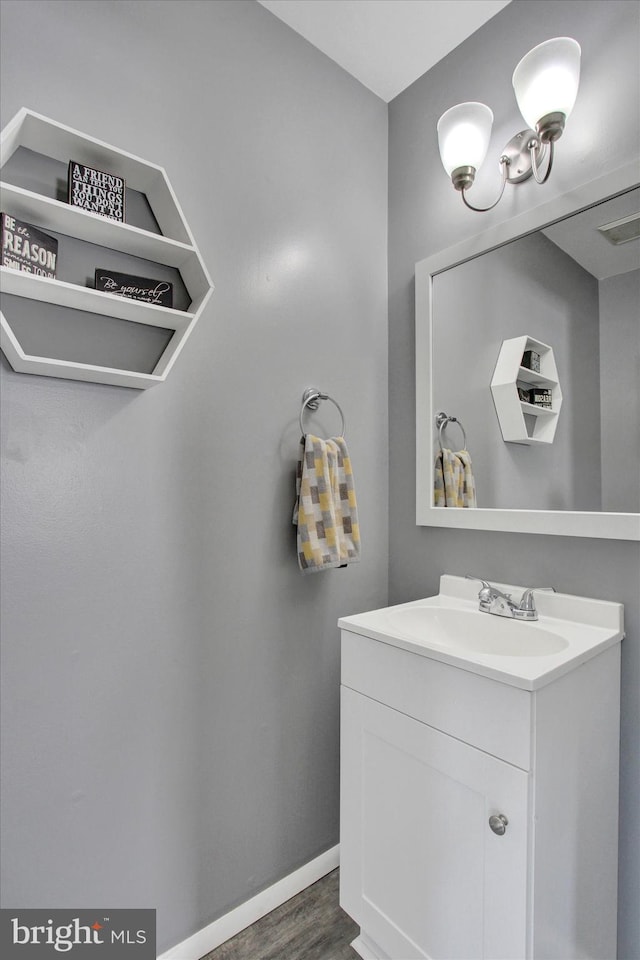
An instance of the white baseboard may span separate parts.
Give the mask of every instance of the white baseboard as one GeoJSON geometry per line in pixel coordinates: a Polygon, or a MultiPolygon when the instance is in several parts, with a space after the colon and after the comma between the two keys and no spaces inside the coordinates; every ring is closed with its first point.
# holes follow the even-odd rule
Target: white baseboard
{"type": "Polygon", "coordinates": [[[332,848],[223,916],[198,932],[160,955],[157,960],[198,960],[232,937],[246,928],[339,866],[339,844],[332,848]]]}
{"type": "Polygon", "coordinates": [[[351,944],[352,949],[364,960],[383,960],[387,955],[382,952],[373,942],[369,940],[365,934],[360,934],[351,944]]]}

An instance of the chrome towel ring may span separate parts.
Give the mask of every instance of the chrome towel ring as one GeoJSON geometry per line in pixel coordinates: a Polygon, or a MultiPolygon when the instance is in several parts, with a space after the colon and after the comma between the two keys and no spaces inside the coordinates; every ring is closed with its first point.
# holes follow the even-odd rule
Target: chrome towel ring
{"type": "Polygon", "coordinates": [[[438,428],[438,432],[440,449],[442,450],[442,429],[449,423],[457,423],[462,432],[463,438],[463,449],[466,449],[466,434],[463,426],[459,419],[453,416],[449,416],[445,413],[441,411],[436,416],[435,421],[438,428]]]}
{"type": "Polygon", "coordinates": [[[343,411],[337,402],[329,395],[321,392],[318,388],[312,387],[308,387],[304,392],[302,396],[302,402],[299,419],[301,433],[304,435],[305,431],[303,424],[303,415],[307,409],[312,410],[317,410],[319,406],[319,402],[323,400],[329,400],[337,409],[341,417],[342,423],[340,436],[345,437],[345,419],[343,411]]]}

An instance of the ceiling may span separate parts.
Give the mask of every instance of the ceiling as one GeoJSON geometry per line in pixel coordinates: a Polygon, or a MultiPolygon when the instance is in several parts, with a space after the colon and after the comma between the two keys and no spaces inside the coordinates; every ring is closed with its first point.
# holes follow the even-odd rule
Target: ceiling
{"type": "Polygon", "coordinates": [[[511,0],[257,0],[266,8],[357,79],[386,102],[390,101],[508,4],[511,0]]]}
{"type": "MultiPolygon", "coordinates": [[[[507,5],[511,0],[258,0],[262,5],[386,102],[389,102],[507,5]]],[[[595,208],[543,231],[549,238],[598,279],[637,269],[638,240],[618,246],[611,245],[597,230],[600,225],[638,212],[637,199],[631,210],[626,207],[628,202],[636,193],[595,208]]]]}
{"type": "Polygon", "coordinates": [[[600,227],[624,218],[640,218],[640,187],[569,217],[542,231],[546,236],[586,270],[599,280],[638,270],[640,247],[640,242],[637,238],[617,246],[610,243],[599,231],[600,227]]]}

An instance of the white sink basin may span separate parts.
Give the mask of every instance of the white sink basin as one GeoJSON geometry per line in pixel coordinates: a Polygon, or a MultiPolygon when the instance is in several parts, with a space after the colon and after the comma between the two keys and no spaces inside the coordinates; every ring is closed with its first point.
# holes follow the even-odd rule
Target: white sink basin
{"type": "Polygon", "coordinates": [[[558,633],[541,627],[538,623],[522,622],[477,611],[419,605],[404,605],[399,607],[386,608],[385,615],[391,627],[416,640],[440,645],[448,649],[486,654],[494,656],[537,657],[558,653],[568,647],[568,641],[558,633]]]}
{"type": "MultiPolygon", "coordinates": [[[[538,592],[534,595],[540,618],[532,623],[480,612],[478,608],[479,584],[458,576],[442,575],[440,582],[440,594],[428,598],[339,619],[340,628],[484,675],[524,689],[534,690],[583,663],[624,638],[622,604],[559,593],[538,592]]],[[[525,587],[496,583],[497,588],[518,600],[525,587]]]]}

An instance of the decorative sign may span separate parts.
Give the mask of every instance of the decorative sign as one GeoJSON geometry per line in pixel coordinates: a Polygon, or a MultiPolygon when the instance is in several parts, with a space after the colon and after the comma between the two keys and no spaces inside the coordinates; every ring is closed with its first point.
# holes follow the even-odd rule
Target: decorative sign
{"type": "Polygon", "coordinates": [[[517,390],[519,398],[522,401],[533,405],[552,408],[552,390],[544,388],[524,388],[518,387],[517,390]]]}
{"type": "Polygon", "coordinates": [[[539,406],[551,408],[552,406],[552,393],[551,389],[535,388],[530,390],[530,403],[539,406]]]}
{"type": "Polygon", "coordinates": [[[532,350],[529,350],[524,352],[521,363],[522,367],[532,370],[534,372],[540,372],[540,354],[532,350]]]}
{"type": "Polygon", "coordinates": [[[2,265],[12,269],[49,278],[56,278],[58,241],[31,225],[2,212],[0,215],[2,244],[2,265]]]}
{"type": "Polygon", "coordinates": [[[124,222],[125,216],[125,179],[70,160],[68,176],[68,196],[70,204],[115,220],[124,222]]]}
{"type": "Polygon", "coordinates": [[[173,284],[166,281],[159,281],[99,268],[95,272],[95,289],[116,295],[166,307],[173,307],[173,284]]]}

